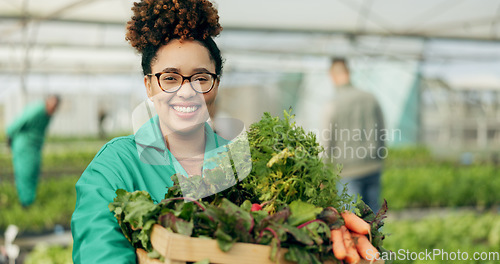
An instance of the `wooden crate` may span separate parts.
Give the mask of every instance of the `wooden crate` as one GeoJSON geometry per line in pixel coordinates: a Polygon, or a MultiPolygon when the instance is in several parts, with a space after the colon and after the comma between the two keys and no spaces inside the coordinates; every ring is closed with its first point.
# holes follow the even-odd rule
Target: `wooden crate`
{"type": "Polygon", "coordinates": [[[136,252],[137,258],[137,262],[140,264],[162,264],[164,263],[157,259],[152,259],[147,256],[147,252],[143,249],[137,249],[136,252]]]}
{"type": "MultiPolygon", "coordinates": [[[[270,246],[246,243],[235,243],[229,252],[224,252],[219,249],[216,240],[189,237],[167,231],[165,228],[159,225],[154,225],[151,237],[151,242],[153,246],[165,259],[165,264],[186,264],[186,262],[194,262],[209,259],[211,263],[218,264],[276,264],[269,259],[271,248],[270,246]]],[[[138,264],[162,264],[159,260],[149,259],[145,251],[139,248],[137,251],[138,264]]],[[[279,264],[295,264],[285,260],[284,255],[288,249],[280,249],[279,264]]],[[[374,264],[383,264],[383,261],[375,261],[374,264]]],[[[362,261],[358,264],[368,264],[368,261],[362,261]]]]}

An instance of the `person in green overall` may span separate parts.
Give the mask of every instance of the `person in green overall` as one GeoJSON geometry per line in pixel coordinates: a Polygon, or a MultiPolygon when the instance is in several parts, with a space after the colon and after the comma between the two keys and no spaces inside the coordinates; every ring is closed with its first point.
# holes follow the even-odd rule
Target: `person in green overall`
{"type": "Polygon", "coordinates": [[[221,31],[217,11],[208,0],[175,0],[153,1],[145,0],[134,4],[133,10],[134,15],[127,25],[127,40],[142,56],[142,65],[147,96],[153,102],[157,115],[150,119],[133,135],[113,139],[102,147],[76,184],[77,200],[71,223],[71,229],[73,237],[73,260],[75,264],[84,263],[136,263],[135,250],[122,233],[114,214],[108,210],[108,205],[116,196],[116,189],[123,189],[127,191],[143,190],[148,191],[155,202],[161,201],[167,192],[167,188],[173,185],[171,176],[179,173],[187,177],[194,175],[203,175],[203,171],[213,166],[206,160],[222,150],[226,141],[214,133],[210,126],[206,122],[214,109],[222,67],[222,60],[220,51],[213,39],[221,31]]]}
{"type": "Polygon", "coordinates": [[[47,128],[53,115],[59,104],[60,100],[58,96],[49,96],[46,100],[38,102],[27,107],[20,116],[9,125],[6,132],[7,133],[8,145],[12,151],[13,163],[16,187],[19,199],[22,205],[26,207],[32,204],[35,200],[38,181],[40,171],[41,157],[41,153],[47,128]]]}

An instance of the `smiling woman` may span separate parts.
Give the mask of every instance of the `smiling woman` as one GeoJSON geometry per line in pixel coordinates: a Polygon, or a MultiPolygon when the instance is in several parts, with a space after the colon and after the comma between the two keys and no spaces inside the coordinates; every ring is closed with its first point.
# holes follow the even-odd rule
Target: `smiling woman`
{"type": "MultiPolygon", "coordinates": [[[[144,80],[147,90],[148,96],[154,103],[156,110],[160,117],[160,125],[164,135],[203,133],[202,126],[209,116],[209,108],[212,112],[218,87],[217,75],[213,76],[209,74],[215,71],[215,66],[211,59],[208,51],[203,45],[196,41],[181,41],[176,39],[171,41],[167,44],[158,50],[157,58],[152,66],[153,72],[162,74],[158,76],[145,75],[144,80]],[[191,75],[189,79],[182,75],[191,75]],[[152,80],[157,78],[158,82],[152,80]]],[[[194,135],[197,138],[201,138],[202,134],[194,135]]]]}
{"type": "Polygon", "coordinates": [[[172,186],[171,176],[177,174],[183,175],[186,179],[194,175],[204,175],[205,171],[221,165],[227,152],[226,145],[228,141],[214,133],[207,121],[213,113],[222,67],[222,60],[220,51],[212,38],[218,35],[221,30],[218,20],[217,11],[208,0],[144,0],[134,4],[134,14],[127,26],[127,40],[141,54],[145,89],[158,114],[146,122],[134,135],[113,139],[102,148],[85,171],[76,185],[77,195],[77,203],[72,219],[72,231],[74,240],[73,259],[74,263],[136,263],[135,251],[122,233],[116,219],[108,208],[108,204],[114,199],[116,190],[123,189],[128,191],[143,190],[148,192],[156,202],[163,199],[168,187],[172,186]]]}

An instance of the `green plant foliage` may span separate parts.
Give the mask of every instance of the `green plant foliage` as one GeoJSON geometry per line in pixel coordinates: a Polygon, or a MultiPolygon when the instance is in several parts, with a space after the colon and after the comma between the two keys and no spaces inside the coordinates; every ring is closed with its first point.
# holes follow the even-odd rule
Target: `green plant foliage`
{"type": "MultiPolygon", "coordinates": [[[[94,151],[82,152],[69,152],[55,153],[44,151],[42,158],[41,175],[42,178],[49,178],[56,174],[60,175],[63,174],[81,174],[92,160],[100,148],[96,148],[94,151]]],[[[0,178],[4,180],[14,181],[14,173],[11,153],[7,154],[0,154],[0,178]]]]}
{"type": "Polygon", "coordinates": [[[26,264],[69,264],[73,263],[72,258],[72,246],[64,247],[57,245],[50,246],[46,244],[42,243],[35,246],[35,247],[29,254],[26,258],[24,262],[26,264]]]}
{"type": "Polygon", "coordinates": [[[14,182],[4,181],[0,182],[0,231],[3,232],[9,224],[15,224],[19,227],[21,232],[41,232],[47,230],[52,230],[57,223],[69,229],[71,216],[74,210],[76,201],[76,197],[75,184],[80,176],[64,176],[56,178],[44,179],[39,182],[37,197],[34,203],[27,208],[23,208],[19,202],[14,182]]]}
{"type": "MultiPolygon", "coordinates": [[[[314,133],[306,133],[302,127],[295,125],[291,111],[284,111],[284,118],[274,117],[265,112],[260,121],[252,124],[249,129],[248,136],[252,165],[249,175],[229,188],[210,197],[205,200],[218,202],[224,197],[239,205],[245,200],[249,200],[254,203],[264,203],[264,209],[272,213],[280,206],[298,200],[322,207],[332,206],[339,209],[346,207],[350,208],[353,199],[344,192],[337,192],[338,175],[335,169],[325,164],[319,156],[322,149],[317,142],[314,133]]],[[[183,189],[198,190],[193,193],[199,194],[208,190],[211,195],[223,182],[232,183],[235,179],[227,179],[225,173],[212,173],[216,175],[224,175],[223,177],[215,177],[207,173],[201,177],[192,177],[182,180],[181,185],[183,189]]],[[[244,156],[246,152],[238,153],[239,148],[231,149],[231,156],[244,156]]],[[[232,164],[234,168],[238,164],[232,164]]]]}
{"type": "MultiPolygon", "coordinates": [[[[401,250],[403,251],[418,252],[432,251],[436,249],[449,253],[454,252],[467,252],[469,259],[474,257],[474,252],[494,252],[499,253],[500,243],[500,216],[496,213],[489,213],[479,214],[474,212],[462,213],[456,212],[443,217],[435,216],[431,216],[416,220],[392,220],[390,216],[386,221],[384,231],[387,235],[383,245],[396,253],[401,250]]],[[[498,263],[499,259],[494,260],[492,255],[490,260],[471,260],[465,261],[451,260],[450,254],[446,260],[445,255],[441,254],[436,256],[434,260],[402,260],[400,255],[397,256],[399,260],[393,263],[412,263],[416,264],[439,263],[498,263]]]]}
{"type": "Polygon", "coordinates": [[[78,170],[83,171],[93,159],[98,150],[97,148],[95,151],[89,152],[80,152],[58,153],[53,153],[44,155],[43,160],[43,171],[49,171],[65,169],[78,170]]]}
{"type": "Polygon", "coordinates": [[[389,167],[396,166],[400,167],[411,166],[420,166],[430,164],[449,162],[450,161],[437,161],[431,154],[430,150],[424,147],[413,146],[413,147],[390,148],[388,152],[388,156],[385,162],[385,166],[389,167]]]}
{"type": "Polygon", "coordinates": [[[242,183],[242,187],[253,194],[248,199],[256,198],[261,201],[269,201],[265,209],[272,212],[281,203],[288,204],[296,199],[322,207],[333,206],[338,208],[351,202],[345,193],[337,193],[338,174],[334,169],[326,165],[319,156],[322,149],[317,142],[315,134],[311,132],[306,133],[302,127],[296,125],[290,112],[284,111],[284,118],[274,117],[265,112],[260,121],[251,125],[248,135],[252,159],[252,170],[250,174],[242,183]]]}
{"type": "MultiPolygon", "coordinates": [[[[124,234],[134,247],[143,248],[150,252],[153,251],[149,237],[154,224],[160,224],[172,232],[194,237],[207,237],[217,240],[220,249],[225,252],[229,251],[234,244],[238,242],[268,245],[272,247],[270,259],[274,260],[280,247],[286,247],[291,251],[284,256],[288,260],[303,264],[316,263],[334,258],[330,238],[330,227],[324,219],[324,209],[302,201],[295,201],[289,205],[282,205],[273,215],[263,210],[251,210],[252,205],[248,200],[239,205],[235,204],[224,198],[218,203],[210,203],[202,200],[198,201],[183,197],[175,197],[178,193],[178,184],[169,189],[164,200],[155,205],[148,192],[143,191],[127,192],[121,189],[116,192],[117,196],[109,205],[109,209],[114,212],[124,234]]],[[[365,218],[373,220],[372,224],[377,229],[383,225],[384,212],[376,216],[366,205],[360,203],[357,208],[364,213],[365,218]]],[[[383,251],[382,244],[380,239],[378,246],[383,251]]],[[[376,238],[380,235],[375,231],[376,238]]]]}
{"type": "Polygon", "coordinates": [[[395,210],[416,207],[456,207],[467,206],[490,207],[499,204],[500,200],[500,176],[500,169],[492,165],[473,165],[467,166],[459,165],[441,164],[436,162],[419,166],[413,166],[403,167],[395,166],[389,167],[384,171],[382,179],[383,189],[382,196],[388,201],[391,210],[395,210]]]}

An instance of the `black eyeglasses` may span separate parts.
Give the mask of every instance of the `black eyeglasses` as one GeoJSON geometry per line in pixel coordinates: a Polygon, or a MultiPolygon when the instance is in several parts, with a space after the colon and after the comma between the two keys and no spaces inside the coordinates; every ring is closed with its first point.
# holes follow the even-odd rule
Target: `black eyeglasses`
{"type": "Polygon", "coordinates": [[[159,72],[161,73],[149,74],[146,75],[150,76],[154,76],[158,79],[158,84],[163,91],[169,93],[173,93],[178,91],[181,87],[185,80],[188,80],[192,89],[198,93],[206,93],[210,92],[213,88],[217,79],[218,79],[218,75],[213,73],[196,73],[190,76],[183,76],[178,73],[174,72],[159,72]]]}

